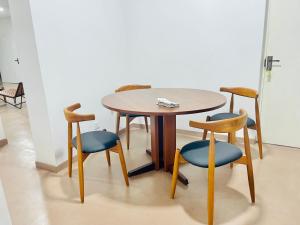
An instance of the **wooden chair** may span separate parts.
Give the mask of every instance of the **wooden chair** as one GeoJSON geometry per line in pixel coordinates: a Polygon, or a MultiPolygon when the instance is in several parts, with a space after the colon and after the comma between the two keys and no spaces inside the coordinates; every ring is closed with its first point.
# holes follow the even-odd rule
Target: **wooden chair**
{"type": "MultiPolygon", "coordinates": [[[[257,91],[252,89],[240,87],[235,87],[231,88],[221,87],[220,90],[222,92],[226,92],[231,93],[230,109],[230,113],[219,113],[212,116],[207,116],[207,121],[216,121],[224,119],[232,118],[238,116],[238,114],[233,113],[234,105],[234,95],[245,96],[243,97],[253,98],[255,101],[255,110],[256,118],[254,121],[253,119],[248,117],[247,122],[247,127],[250,129],[256,130],[259,150],[259,155],[261,160],[263,158],[262,141],[261,131],[260,118],[259,112],[258,95],[257,91]]],[[[232,141],[229,142],[234,143],[235,141],[235,135],[233,132],[232,134],[228,133],[228,139],[232,141]]],[[[207,136],[207,130],[204,130],[203,136],[203,140],[205,140],[207,136]]]]}
{"type": "Polygon", "coordinates": [[[24,91],[23,84],[24,83],[20,82],[15,90],[15,88],[7,89],[9,90],[4,90],[0,91],[0,96],[1,96],[4,98],[0,100],[2,100],[6,103],[7,103],[17,108],[21,109],[24,102],[23,101],[24,95],[25,95],[24,91]],[[14,104],[11,103],[7,101],[7,98],[10,98],[14,100],[14,104]],[[16,101],[19,96],[21,99],[20,103],[16,103],[16,101]]]}
{"type": "MultiPolygon", "coordinates": [[[[127,149],[129,149],[130,143],[130,122],[134,119],[138,117],[144,117],[146,129],[146,130],[148,134],[148,125],[147,116],[141,115],[131,114],[121,113],[117,113],[116,126],[116,134],[120,133],[119,132],[120,120],[121,117],[126,117],[126,133],[127,145],[127,149]]],[[[125,85],[115,90],[116,93],[119,92],[132,90],[143,89],[147,89],[151,88],[151,85],[125,85]]]]}
{"type": "Polygon", "coordinates": [[[198,167],[208,168],[208,224],[213,225],[214,201],[214,175],[215,167],[222,166],[233,162],[246,165],[248,174],[248,180],[252,204],[255,202],[255,192],[254,183],[252,162],[250,148],[247,125],[247,113],[242,109],[239,116],[233,118],[216,121],[203,122],[190,121],[190,127],[205,129],[211,132],[210,140],[194,141],[184,146],[181,150],[177,149],[175,155],[171,192],[171,198],[174,198],[175,194],[177,180],[180,161],[186,161],[198,167]],[[223,133],[235,132],[243,128],[244,134],[244,139],[245,157],[241,150],[236,146],[226,142],[216,141],[214,137],[214,132],[223,133]]]}
{"type": "Polygon", "coordinates": [[[68,122],[68,167],[69,177],[73,176],[72,175],[72,151],[73,147],[77,149],[78,165],[78,169],[80,189],[80,197],[82,204],[84,201],[84,182],[83,163],[89,155],[89,154],[98,152],[105,151],[107,160],[109,166],[111,165],[110,158],[110,152],[114,152],[118,154],[120,159],[122,170],[126,185],[129,186],[129,184],[127,172],[126,165],[121,144],[119,138],[116,134],[110,132],[104,131],[94,131],[83,133],[81,135],[79,123],[85,121],[95,120],[95,114],[89,114],[83,115],[72,112],[82,106],[78,103],[77,103],[64,109],[65,118],[68,122]],[[77,135],[72,140],[72,126],[73,122],[77,124],[77,135]]]}

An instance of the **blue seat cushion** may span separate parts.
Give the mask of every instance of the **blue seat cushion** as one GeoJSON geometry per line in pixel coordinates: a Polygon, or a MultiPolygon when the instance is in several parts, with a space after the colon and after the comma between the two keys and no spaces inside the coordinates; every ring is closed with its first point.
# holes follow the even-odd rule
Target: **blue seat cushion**
{"type": "MultiPolygon", "coordinates": [[[[210,121],[216,121],[220,120],[233,118],[239,116],[238,114],[232,113],[220,113],[216,114],[210,117],[210,121]]],[[[252,119],[248,117],[247,122],[247,127],[250,127],[255,126],[255,121],[252,119]]]]}
{"type": "MultiPolygon", "coordinates": [[[[131,117],[141,117],[145,115],[132,114],[128,114],[130,118],[131,117]]],[[[121,113],[120,116],[125,117],[126,117],[127,114],[125,113],[121,113]]]]}
{"type": "MultiPolygon", "coordinates": [[[[117,145],[117,140],[119,140],[119,138],[115,133],[104,131],[92,131],[90,132],[83,133],[81,134],[82,146],[82,152],[87,153],[92,153],[102,151],[113,147],[117,145]]],[[[76,136],[72,139],[72,143],[75,148],[77,148],[76,136]]]]}
{"type": "MultiPolygon", "coordinates": [[[[194,165],[200,167],[208,168],[208,159],[209,145],[209,141],[207,140],[203,140],[205,141],[198,141],[192,142],[184,146],[181,151],[181,154],[185,160],[194,165]]],[[[215,167],[218,167],[227,164],[236,160],[242,157],[242,151],[236,146],[225,142],[217,141],[216,140],[215,147],[215,167]]]]}

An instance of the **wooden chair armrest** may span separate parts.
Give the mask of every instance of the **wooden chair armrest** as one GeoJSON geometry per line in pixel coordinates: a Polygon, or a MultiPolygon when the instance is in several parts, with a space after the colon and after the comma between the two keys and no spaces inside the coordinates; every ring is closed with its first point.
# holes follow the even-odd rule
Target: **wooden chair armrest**
{"type": "Polygon", "coordinates": [[[93,114],[79,114],[72,112],[75,110],[81,107],[80,103],[76,103],[64,109],[64,113],[66,118],[68,122],[77,122],[86,121],[95,120],[95,115],[93,114]]]}
{"type": "Polygon", "coordinates": [[[80,108],[81,106],[81,104],[80,103],[76,103],[72,105],[67,107],[66,109],[71,112],[73,112],[75,110],[80,108]]]}
{"type": "Polygon", "coordinates": [[[80,118],[81,121],[86,121],[95,120],[95,114],[77,114],[80,118]]]}
{"type": "Polygon", "coordinates": [[[95,115],[93,114],[80,114],[72,113],[68,114],[68,113],[66,114],[65,112],[66,118],[68,121],[69,122],[77,122],[88,121],[95,120],[95,115]]]}

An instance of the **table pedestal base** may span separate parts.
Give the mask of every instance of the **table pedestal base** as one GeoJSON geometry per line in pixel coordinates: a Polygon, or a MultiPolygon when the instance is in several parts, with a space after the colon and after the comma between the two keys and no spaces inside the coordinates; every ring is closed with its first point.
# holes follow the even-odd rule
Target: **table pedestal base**
{"type": "Polygon", "coordinates": [[[128,171],[128,177],[130,177],[138,175],[151,171],[155,170],[155,164],[153,162],[149,162],[151,163],[148,163],[144,165],[138,167],[132,170],[128,171]]]}
{"type": "MultiPolygon", "coordinates": [[[[128,176],[130,177],[138,175],[155,170],[155,164],[154,162],[150,162],[150,163],[145,164],[132,170],[128,171],[128,176]]],[[[179,170],[178,176],[178,180],[184,184],[184,185],[188,185],[188,180],[179,170]]],[[[162,160],[160,163],[160,168],[164,168],[164,163],[162,160]]],[[[147,154],[151,156],[151,150],[147,149],[146,152],[147,154]]],[[[173,168],[169,168],[168,172],[169,171],[172,175],[173,171],[173,168]]]]}

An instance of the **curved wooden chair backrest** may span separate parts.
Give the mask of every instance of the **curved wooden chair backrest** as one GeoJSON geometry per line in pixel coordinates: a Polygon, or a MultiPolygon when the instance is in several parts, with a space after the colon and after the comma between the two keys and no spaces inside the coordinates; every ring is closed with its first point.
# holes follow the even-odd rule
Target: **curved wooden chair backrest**
{"type": "Polygon", "coordinates": [[[75,104],[71,105],[67,107],[64,109],[64,113],[66,120],[70,123],[80,122],[85,121],[95,120],[95,115],[93,114],[79,114],[74,112],[75,110],[80,108],[81,106],[80,102],[75,104]]]}
{"type": "Polygon", "coordinates": [[[208,130],[212,132],[225,133],[232,133],[237,131],[243,128],[245,128],[247,122],[247,118],[248,116],[246,111],[242,109],[240,111],[240,115],[236,117],[233,118],[216,121],[199,122],[195,121],[190,121],[189,123],[190,127],[203,129],[208,130]]]}
{"type": "MultiPolygon", "coordinates": [[[[227,92],[233,94],[231,95],[230,106],[230,112],[233,113],[234,109],[234,95],[237,95],[250,98],[254,98],[255,100],[255,109],[256,119],[256,123],[260,123],[259,109],[258,98],[259,96],[256,90],[248,88],[242,87],[221,87],[220,90],[222,92],[227,92]]],[[[260,124],[259,125],[260,127],[260,124]]]]}
{"type": "Polygon", "coordinates": [[[122,86],[119,88],[115,90],[115,92],[119,92],[132,90],[145,89],[150,89],[151,87],[151,85],[145,85],[131,84],[133,85],[128,85],[122,86]]]}
{"type": "Polygon", "coordinates": [[[72,123],[77,123],[77,129],[76,134],[77,140],[77,149],[80,153],[82,150],[82,146],[80,126],[79,123],[83,121],[86,121],[95,120],[95,115],[93,114],[79,114],[74,112],[75,110],[80,108],[81,106],[80,102],[67,107],[64,109],[64,113],[65,117],[68,122],[68,148],[71,149],[72,149],[72,133],[73,135],[72,123]]]}
{"type": "Polygon", "coordinates": [[[221,87],[220,90],[222,92],[226,92],[241,96],[252,98],[257,98],[258,96],[258,94],[256,90],[248,88],[242,87],[221,87]]]}

